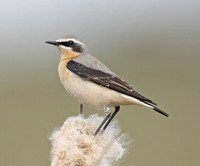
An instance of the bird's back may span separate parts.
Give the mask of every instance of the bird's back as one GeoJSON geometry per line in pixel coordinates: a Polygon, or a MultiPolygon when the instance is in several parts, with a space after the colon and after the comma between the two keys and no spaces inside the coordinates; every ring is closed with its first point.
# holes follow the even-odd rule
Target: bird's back
{"type": "Polygon", "coordinates": [[[99,60],[88,53],[84,55],[74,59],[74,61],[84,65],[93,69],[102,71],[109,74],[113,75],[114,76],[118,76],[114,73],[106,66],[100,61],[99,60]]]}

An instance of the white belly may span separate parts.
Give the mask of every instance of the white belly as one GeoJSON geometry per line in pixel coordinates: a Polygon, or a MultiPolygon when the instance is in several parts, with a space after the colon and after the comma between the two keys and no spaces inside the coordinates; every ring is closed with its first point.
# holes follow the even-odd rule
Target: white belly
{"type": "Polygon", "coordinates": [[[69,72],[69,76],[62,82],[66,90],[76,99],[81,103],[97,109],[104,109],[105,106],[112,107],[114,107],[115,106],[111,99],[117,98],[118,95],[119,97],[118,93],[113,91],[114,92],[110,93],[107,91],[112,91],[107,88],[103,87],[89,81],[81,79],[80,77],[71,72],[69,72]]]}

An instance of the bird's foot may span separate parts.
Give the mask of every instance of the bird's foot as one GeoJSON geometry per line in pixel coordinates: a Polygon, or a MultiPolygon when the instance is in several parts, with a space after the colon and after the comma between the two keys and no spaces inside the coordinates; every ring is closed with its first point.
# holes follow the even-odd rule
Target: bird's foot
{"type": "Polygon", "coordinates": [[[104,110],[106,114],[107,115],[111,113],[111,109],[109,107],[105,106],[104,109],[104,110]]]}

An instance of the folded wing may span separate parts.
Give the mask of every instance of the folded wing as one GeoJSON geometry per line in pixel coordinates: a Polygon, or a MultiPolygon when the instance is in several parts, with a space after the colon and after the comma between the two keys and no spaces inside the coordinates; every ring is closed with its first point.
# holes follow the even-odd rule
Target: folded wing
{"type": "Polygon", "coordinates": [[[155,105],[157,104],[153,102],[149,99],[136,92],[129,84],[115,75],[91,68],[84,65],[75,61],[71,60],[72,61],[68,62],[66,67],[72,72],[84,79],[89,80],[95,83],[108,88],[116,91],[121,93],[135,98],[147,104],[151,104],[155,105]]]}

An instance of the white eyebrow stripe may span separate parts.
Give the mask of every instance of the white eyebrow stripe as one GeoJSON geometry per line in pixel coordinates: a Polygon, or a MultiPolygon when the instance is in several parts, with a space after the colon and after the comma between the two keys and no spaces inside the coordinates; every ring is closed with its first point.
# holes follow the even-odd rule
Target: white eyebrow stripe
{"type": "Polygon", "coordinates": [[[66,42],[71,40],[74,41],[74,42],[84,46],[85,45],[81,42],[73,38],[70,38],[66,39],[62,38],[55,41],[58,42],[66,42]]]}

